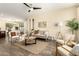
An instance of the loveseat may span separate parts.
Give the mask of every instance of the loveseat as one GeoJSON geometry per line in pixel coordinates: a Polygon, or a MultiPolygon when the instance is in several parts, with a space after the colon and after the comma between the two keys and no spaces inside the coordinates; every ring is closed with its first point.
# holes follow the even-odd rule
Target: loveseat
{"type": "Polygon", "coordinates": [[[37,34],[35,34],[36,38],[45,39],[45,40],[52,39],[52,38],[47,31],[39,30],[37,34]]]}

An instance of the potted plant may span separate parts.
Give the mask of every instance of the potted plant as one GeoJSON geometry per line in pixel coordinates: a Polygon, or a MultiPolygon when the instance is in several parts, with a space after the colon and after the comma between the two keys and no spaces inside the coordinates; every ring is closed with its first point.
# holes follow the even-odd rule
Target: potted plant
{"type": "Polygon", "coordinates": [[[67,21],[66,27],[67,26],[68,26],[70,31],[73,33],[71,34],[75,34],[75,39],[79,40],[78,39],[77,33],[79,29],[79,23],[76,18],[72,18],[74,19],[67,21]]]}
{"type": "Polygon", "coordinates": [[[75,19],[77,18],[73,18],[72,20],[67,21],[66,27],[67,26],[68,26],[72,32],[72,34],[75,34],[73,33],[79,29],[79,22],[75,19]]]}

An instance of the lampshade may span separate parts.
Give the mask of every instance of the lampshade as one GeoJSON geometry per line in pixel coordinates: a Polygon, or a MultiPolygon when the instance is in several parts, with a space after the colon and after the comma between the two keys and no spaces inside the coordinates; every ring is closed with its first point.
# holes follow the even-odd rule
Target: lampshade
{"type": "Polygon", "coordinates": [[[61,22],[59,22],[59,26],[62,27],[63,25],[63,23],[61,22]]]}

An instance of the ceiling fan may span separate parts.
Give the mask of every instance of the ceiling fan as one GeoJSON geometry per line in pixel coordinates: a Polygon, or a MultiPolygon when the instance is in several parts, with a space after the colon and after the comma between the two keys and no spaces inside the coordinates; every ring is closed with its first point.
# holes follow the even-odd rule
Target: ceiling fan
{"type": "Polygon", "coordinates": [[[23,3],[24,5],[30,8],[31,9],[27,11],[29,12],[33,10],[37,10],[42,8],[38,7],[32,7],[26,3],[23,3]]]}

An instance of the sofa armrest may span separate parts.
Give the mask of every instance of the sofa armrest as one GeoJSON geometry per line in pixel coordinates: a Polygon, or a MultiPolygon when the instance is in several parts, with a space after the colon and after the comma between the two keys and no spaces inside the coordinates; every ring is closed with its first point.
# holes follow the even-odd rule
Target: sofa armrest
{"type": "Polygon", "coordinates": [[[61,47],[56,48],[58,49],[58,53],[63,56],[66,56],[73,55],[65,49],[61,47]]]}
{"type": "Polygon", "coordinates": [[[58,52],[62,55],[69,56],[70,55],[74,56],[76,55],[72,52],[72,48],[66,45],[62,45],[64,46],[58,47],[58,52]]]}
{"type": "Polygon", "coordinates": [[[64,40],[57,39],[56,42],[60,44],[64,44],[64,40]]]}

